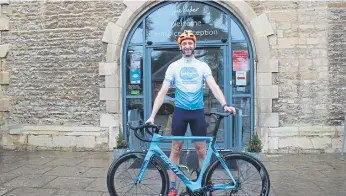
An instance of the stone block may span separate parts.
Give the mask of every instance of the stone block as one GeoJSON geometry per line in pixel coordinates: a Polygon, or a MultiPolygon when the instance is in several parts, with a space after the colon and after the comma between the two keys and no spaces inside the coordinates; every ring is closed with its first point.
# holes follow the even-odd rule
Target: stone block
{"type": "Polygon", "coordinates": [[[9,19],[4,17],[0,17],[0,31],[9,30],[9,19]]]}
{"type": "Polygon", "coordinates": [[[106,112],[113,113],[119,113],[120,111],[120,105],[119,100],[106,100],[106,112]]]}
{"type": "MultiPolygon", "coordinates": [[[[241,16],[238,17],[246,19],[247,21],[251,21],[257,17],[257,15],[254,11],[252,7],[250,7],[248,3],[244,1],[240,1],[226,0],[227,1],[222,1],[227,4],[233,9],[235,10],[233,11],[241,16]]],[[[255,28],[254,30],[256,30],[255,28]]]]}
{"type": "Polygon", "coordinates": [[[278,85],[274,85],[262,86],[258,85],[257,92],[257,98],[278,98],[279,96],[278,89],[278,85]]]}
{"type": "Polygon", "coordinates": [[[269,137],[268,146],[268,150],[275,150],[279,148],[279,137],[269,137]]]}
{"type": "MultiPolygon", "coordinates": [[[[133,11],[129,8],[128,8],[124,10],[121,15],[116,22],[116,26],[117,25],[121,27],[125,28],[127,23],[131,22],[135,22],[132,20],[134,15],[134,11],[133,11]]],[[[126,4],[126,0],[125,1],[124,3],[126,4]]],[[[129,2],[128,0],[127,3],[129,2]]]]}
{"type": "Polygon", "coordinates": [[[277,37],[279,38],[283,38],[284,37],[283,30],[277,30],[277,37]]]}
{"type": "Polygon", "coordinates": [[[277,11],[272,11],[267,13],[270,22],[296,22],[298,18],[298,15],[296,11],[292,10],[287,11],[279,10],[277,11]]]}
{"type": "Polygon", "coordinates": [[[305,137],[280,137],[279,140],[279,148],[296,148],[309,149],[313,149],[313,145],[309,138],[305,137]]]}
{"type": "Polygon", "coordinates": [[[271,54],[269,45],[269,41],[267,36],[259,36],[255,39],[257,39],[257,42],[256,42],[258,49],[258,60],[261,61],[266,60],[266,61],[270,58],[271,54]]]}
{"type": "Polygon", "coordinates": [[[120,123],[119,119],[117,119],[115,115],[111,114],[101,114],[100,119],[100,126],[103,127],[107,127],[105,128],[111,127],[115,127],[119,126],[119,122],[120,123]]]}
{"type": "Polygon", "coordinates": [[[279,127],[277,128],[269,128],[270,131],[269,134],[270,137],[286,137],[299,136],[299,128],[297,127],[279,127]]]}
{"type": "Polygon", "coordinates": [[[120,52],[121,47],[117,45],[109,43],[107,46],[106,58],[106,62],[108,63],[112,63],[116,62],[119,58],[121,54],[121,50],[120,52]]]}
{"type": "Polygon", "coordinates": [[[1,98],[0,101],[0,111],[4,112],[5,111],[9,111],[10,109],[10,99],[8,98],[1,98]]]}
{"type": "Polygon", "coordinates": [[[270,98],[258,98],[258,108],[260,113],[271,113],[272,111],[272,99],[270,98]]]}
{"type": "Polygon", "coordinates": [[[40,146],[49,147],[53,147],[53,139],[52,135],[28,135],[28,144],[34,146],[40,146]]]}
{"type": "Polygon", "coordinates": [[[326,136],[324,137],[314,137],[310,138],[310,140],[313,146],[313,149],[324,149],[332,147],[332,141],[331,137],[326,136]]]}
{"type": "Polygon", "coordinates": [[[75,139],[78,137],[74,136],[66,136],[56,135],[52,135],[53,139],[52,143],[53,147],[76,147],[77,140],[75,139]]]}
{"type": "Polygon", "coordinates": [[[335,127],[331,126],[300,126],[299,128],[300,136],[333,136],[336,132],[336,131],[335,127]]]}
{"type": "Polygon", "coordinates": [[[99,75],[104,75],[106,76],[110,75],[114,75],[116,73],[117,69],[117,64],[115,63],[99,63],[99,75]]]}
{"type": "Polygon", "coordinates": [[[107,145],[108,147],[108,133],[107,135],[103,135],[98,137],[97,136],[95,140],[95,144],[96,146],[107,145]]]}
{"type": "Polygon", "coordinates": [[[102,128],[98,127],[80,126],[76,127],[64,126],[24,126],[23,129],[24,132],[31,131],[37,131],[37,133],[40,131],[49,131],[66,132],[100,132],[102,128]]]}
{"type": "Polygon", "coordinates": [[[78,136],[80,137],[76,137],[76,147],[79,148],[94,148],[96,145],[96,141],[95,136],[78,136]]]}
{"type": "Polygon", "coordinates": [[[278,113],[259,113],[259,126],[264,127],[278,127],[279,125],[279,117],[278,113]]]}
{"type": "Polygon", "coordinates": [[[118,100],[119,98],[119,88],[100,88],[100,100],[118,100]]]}
{"type": "Polygon", "coordinates": [[[128,10],[129,8],[132,12],[136,12],[140,9],[146,5],[146,0],[125,0],[123,2],[126,6],[128,10]]]}
{"type": "Polygon", "coordinates": [[[119,40],[119,38],[123,29],[123,28],[111,22],[109,22],[108,25],[107,25],[104,33],[102,39],[103,42],[110,43],[117,45],[120,45],[117,43],[119,40]]]}
{"type": "Polygon", "coordinates": [[[0,58],[3,58],[7,56],[10,46],[9,44],[3,44],[1,45],[0,46],[0,58]]]}
{"type": "Polygon", "coordinates": [[[288,38],[278,38],[278,48],[282,49],[286,48],[285,49],[295,48],[296,45],[303,45],[307,43],[306,38],[301,38],[292,37],[288,38]]]}
{"type": "Polygon", "coordinates": [[[8,5],[10,0],[0,0],[0,5],[8,5]]]}
{"type": "Polygon", "coordinates": [[[2,134],[2,137],[0,137],[0,146],[9,146],[20,147],[22,145],[26,145],[27,143],[27,135],[16,135],[6,134],[2,134]]]}
{"type": "Polygon", "coordinates": [[[7,84],[5,85],[9,84],[10,76],[9,77],[9,72],[5,71],[0,71],[0,85],[2,85],[7,84]]]}
{"type": "Polygon", "coordinates": [[[250,23],[255,30],[256,36],[264,36],[264,37],[274,34],[273,29],[268,19],[266,14],[264,13],[262,14],[250,21],[250,23]]]}
{"type": "MultiPolygon", "coordinates": [[[[331,148],[336,150],[338,149],[341,153],[342,148],[343,136],[341,136],[337,138],[332,138],[331,141],[331,148]]],[[[346,144],[345,142],[344,152],[346,153],[346,144]]]]}
{"type": "Polygon", "coordinates": [[[119,77],[119,73],[117,73],[113,75],[109,75],[105,76],[105,87],[108,88],[119,88],[121,87],[119,77]]]}
{"type": "Polygon", "coordinates": [[[278,66],[279,62],[278,59],[273,59],[267,60],[269,59],[263,59],[263,61],[259,62],[258,66],[257,67],[257,73],[267,73],[278,72],[278,66]]]}
{"type": "Polygon", "coordinates": [[[272,85],[272,73],[257,73],[257,85],[272,85]]]}

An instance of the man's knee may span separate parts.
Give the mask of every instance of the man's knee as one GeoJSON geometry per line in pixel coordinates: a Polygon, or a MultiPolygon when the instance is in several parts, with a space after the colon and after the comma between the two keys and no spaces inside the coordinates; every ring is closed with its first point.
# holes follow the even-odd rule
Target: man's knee
{"type": "Polygon", "coordinates": [[[181,150],[182,150],[183,142],[184,141],[173,141],[172,144],[172,153],[175,154],[180,154],[181,150]]]}
{"type": "Polygon", "coordinates": [[[204,142],[195,142],[195,148],[198,155],[199,156],[205,156],[206,152],[205,146],[206,148],[206,143],[204,142]]]}

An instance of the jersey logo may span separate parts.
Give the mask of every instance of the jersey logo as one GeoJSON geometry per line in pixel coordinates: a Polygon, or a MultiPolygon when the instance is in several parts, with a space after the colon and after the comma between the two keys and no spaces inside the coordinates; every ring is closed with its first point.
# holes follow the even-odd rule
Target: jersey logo
{"type": "Polygon", "coordinates": [[[196,68],[192,67],[183,67],[180,71],[180,78],[184,80],[191,80],[199,76],[196,68]]]}

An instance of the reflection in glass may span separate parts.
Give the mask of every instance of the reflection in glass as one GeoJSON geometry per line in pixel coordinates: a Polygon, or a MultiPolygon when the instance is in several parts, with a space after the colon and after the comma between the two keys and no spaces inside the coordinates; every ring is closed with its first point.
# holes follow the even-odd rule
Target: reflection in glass
{"type": "Polygon", "coordinates": [[[130,44],[135,44],[142,43],[143,41],[143,23],[141,23],[137,28],[131,39],[130,44]]]}
{"type": "Polygon", "coordinates": [[[130,46],[127,51],[126,60],[126,95],[143,95],[143,50],[141,46],[130,46]]]}
{"type": "Polygon", "coordinates": [[[187,1],[189,2],[174,2],[160,8],[146,18],[146,29],[148,30],[146,33],[146,41],[159,42],[175,42],[180,34],[184,30],[193,30],[199,41],[228,39],[228,24],[227,15],[219,9],[203,3],[187,1]]]}
{"type": "Polygon", "coordinates": [[[233,94],[251,94],[250,72],[250,59],[248,50],[247,45],[247,43],[233,43],[232,46],[232,61],[233,59],[232,78],[233,82],[232,91],[233,94]]]}
{"type": "Polygon", "coordinates": [[[233,40],[245,40],[244,34],[242,32],[237,24],[237,22],[236,24],[232,18],[231,23],[231,35],[233,40]]]}
{"type": "MultiPolygon", "coordinates": [[[[152,108],[157,95],[161,88],[165,75],[167,69],[170,64],[175,61],[181,58],[181,53],[177,48],[176,50],[170,49],[171,50],[165,49],[167,50],[154,50],[151,55],[152,69],[152,108]]],[[[172,86],[168,91],[165,98],[163,103],[158,112],[155,118],[155,123],[160,124],[161,128],[165,135],[171,135],[171,127],[172,115],[174,111],[175,102],[175,88],[172,86]]]]}
{"type": "Polygon", "coordinates": [[[249,97],[240,97],[236,98],[233,98],[233,105],[237,108],[242,110],[242,114],[243,138],[243,145],[247,145],[250,139],[251,129],[251,115],[252,117],[251,110],[251,98],[249,97]]]}
{"type": "MultiPolygon", "coordinates": [[[[207,63],[211,69],[213,77],[220,87],[221,90],[224,91],[224,70],[223,55],[222,51],[218,48],[209,48],[207,49],[202,49],[196,50],[196,58],[201,61],[207,63]]],[[[217,111],[222,112],[222,107],[218,101],[214,96],[211,90],[205,82],[204,93],[204,98],[205,112],[213,112],[217,111]]],[[[208,136],[212,136],[212,132],[216,124],[216,119],[213,117],[205,117],[206,120],[209,126],[207,127],[208,136]]],[[[217,136],[217,143],[224,143],[224,122],[220,124],[217,136]]]]}
{"type": "MultiPolygon", "coordinates": [[[[139,99],[135,98],[136,99],[129,98],[127,99],[126,100],[126,118],[126,122],[132,124],[132,126],[138,126],[139,121],[145,121],[144,116],[144,103],[143,99],[139,99]]],[[[134,134],[134,131],[133,131],[129,129],[125,132],[127,138],[130,138],[130,134],[132,138],[132,146],[136,146],[137,147],[142,146],[142,144],[140,144],[140,140],[137,139],[134,134]]]]}

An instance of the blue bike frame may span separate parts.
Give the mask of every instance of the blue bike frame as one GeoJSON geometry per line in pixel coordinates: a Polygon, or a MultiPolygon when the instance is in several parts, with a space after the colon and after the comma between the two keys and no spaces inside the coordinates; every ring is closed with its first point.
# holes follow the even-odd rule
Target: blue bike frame
{"type": "Polygon", "coordinates": [[[164,161],[168,166],[183,182],[192,192],[194,192],[202,188],[202,181],[203,175],[211,160],[213,154],[215,154],[217,158],[225,169],[226,169],[227,173],[233,182],[233,186],[230,185],[230,183],[222,184],[215,184],[211,187],[213,191],[214,190],[221,190],[234,189],[238,186],[232,175],[228,167],[221,156],[218,152],[214,147],[215,140],[213,142],[213,137],[201,136],[184,137],[180,136],[163,136],[159,134],[154,133],[153,135],[151,144],[141,168],[140,172],[137,178],[136,185],[140,183],[148,166],[149,161],[154,154],[158,156],[158,158],[164,161]],[[171,141],[174,140],[184,140],[205,141],[209,141],[208,150],[198,177],[196,181],[190,181],[186,176],[164,153],[159,146],[160,141],[171,141]]]}

